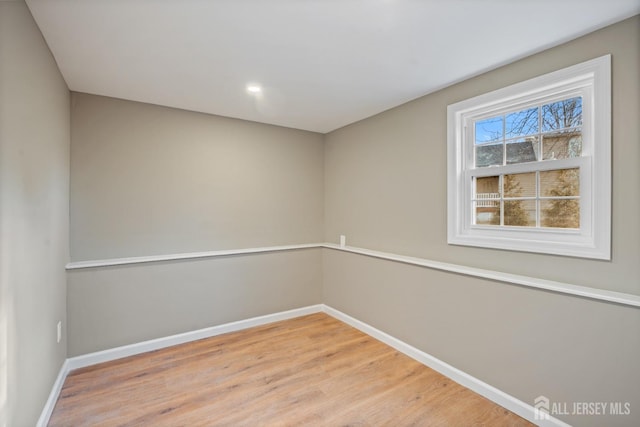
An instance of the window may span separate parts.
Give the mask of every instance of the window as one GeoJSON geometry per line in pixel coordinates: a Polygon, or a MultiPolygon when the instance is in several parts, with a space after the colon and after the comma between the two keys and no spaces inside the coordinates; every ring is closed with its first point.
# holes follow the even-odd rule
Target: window
{"type": "Polygon", "coordinates": [[[603,259],[610,259],[611,108],[610,55],[599,58],[448,106],[448,243],[455,244],[603,259]]]}

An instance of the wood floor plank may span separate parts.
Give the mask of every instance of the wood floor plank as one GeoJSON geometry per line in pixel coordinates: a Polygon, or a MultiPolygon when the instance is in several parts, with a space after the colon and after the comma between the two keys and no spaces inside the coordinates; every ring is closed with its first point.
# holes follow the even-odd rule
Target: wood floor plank
{"type": "Polygon", "coordinates": [[[329,426],[531,426],[527,421],[369,336],[323,313],[318,313],[184,344],[73,371],[67,377],[49,423],[50,427],[71,426],[294,426],[306,425],[329,426]]]}

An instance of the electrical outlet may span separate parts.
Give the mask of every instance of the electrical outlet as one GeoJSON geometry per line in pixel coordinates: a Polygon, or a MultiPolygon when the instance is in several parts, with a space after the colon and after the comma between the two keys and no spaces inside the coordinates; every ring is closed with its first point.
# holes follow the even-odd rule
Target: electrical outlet
{"type": "Polygon", "coordinates": [[[60,343],[62,336],[62,323],[60,320],[57,324],[57,343],[60,343]]]}

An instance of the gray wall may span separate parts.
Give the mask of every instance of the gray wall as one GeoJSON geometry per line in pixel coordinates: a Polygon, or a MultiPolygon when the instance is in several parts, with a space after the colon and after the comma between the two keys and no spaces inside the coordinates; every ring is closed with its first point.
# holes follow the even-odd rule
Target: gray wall
{"type": "Polygon", "coordinates": [[[0,2],[0,232],[1,236],[0,263],[0,425],[18,427],[35,425],[66,355],[66,341],[64,337],[59,345],[56,341],[56,324],[61,319],[66,329],[66,304],[65,299],[66,277],[64,267],[68,259],[69,147],[70,141],[69,92],[45,43],[24,2],[0,2]]]}
{"type": "Polygon", "coordinates": [[[328,134],[326,138],[325,177],[325,241],[337,242],[340,234],[345,234],[350,245],[536,277],[640,295],[640,223],[637,219],[640,215],[640,170],[637,166],[640,156],[640,78],[640,17],[635,17],[573,41],[453,86],[328,134]],[[470,97],[609,53],[612,57],[613,101],[613,167],[612,258],[611,262],[447,245],[446,191],[447,105],[470,97]]]}
{"type": "Polygon", "coordinates": [[[306,249],[260,254],[123,266],[70,271],[68,285],[69,355],[73,356],[212,326],[320,303],[322,291],[322,249],[306,249]]]}
{"type": "MultiPolygon", "coordinates": [[[[71,199],[71,240],[73,261],[320,242],[323,238],[324,156],[322,135],[314,133],[86,94],[72,93],[71,199]]],[[[265,254],[70,271],[68,277],[69,355],[76,355],[321,302],[321,250],[300,250],[265,254]]]]}
{"type": "MultiPolygon", "coordinates": [[[[637,166],[640,156],[640,17],[635,17],[581,38],[463,82],[326,135],[325,152],[325,239],[336,243],[340,234],[347,235],[347,244],[372,249],[640,295],[640,170],[637,166]],[[446,106],[451,103],[606,54],[612,54],[613,96],[613,257],[611,262],[455,246],[446,244],[446,106]]],[[[595,417],[571,416],[563,418],[577,425],[640,425],[640,309],[441,272],[329,250],[324,251],[323,302],[381,329],[532,405],[535,397],[545,395],[553,401],[630,401],[633,409],[632,416],[595,417]]]]}
{"type": "Polygon", "coordinates": [[[323,239],[323,140],[320,134],[86,94],[74,93],[72,101],[71,209],[71,256],[73,261],[84,260],[318,242],[323,239]]]}

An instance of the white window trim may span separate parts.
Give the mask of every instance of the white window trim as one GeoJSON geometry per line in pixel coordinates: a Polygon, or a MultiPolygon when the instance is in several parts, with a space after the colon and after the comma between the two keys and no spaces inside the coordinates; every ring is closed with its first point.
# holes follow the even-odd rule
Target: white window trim
{"type": "MultiPolygon", "coordinates": [[[[459,102],[448,106],[448,244],[471,246],[611,260],[611,60],[609,54],[598,58],[459,102]],[[581,227],[580,231],[544,228],[504,227],[484,227],[471,225],[471,189],[468,164],[473,158],[466,147],[465,126],[467,122],[489,112],[498,114],[502,111],[517,109],[519,105],[537,99],[552,96],[558,92],[573,93],[577,91],[586,94],[587,100],[583,99],[583,155],[579,158],[550,161],[548,168],[552,169],[575,166],[580,166],[581,206],[581,227]]],[[[501,167],[500,173],[513,173],[524,170],[521,163],[501,167]]],[[[497,174],[495,169],[489,167],[475,170],[475,175],[485,174],[489,176],[497,174]]],[[[540,169],[547,168],[545,161],[536,164],[540,169]]]]}

